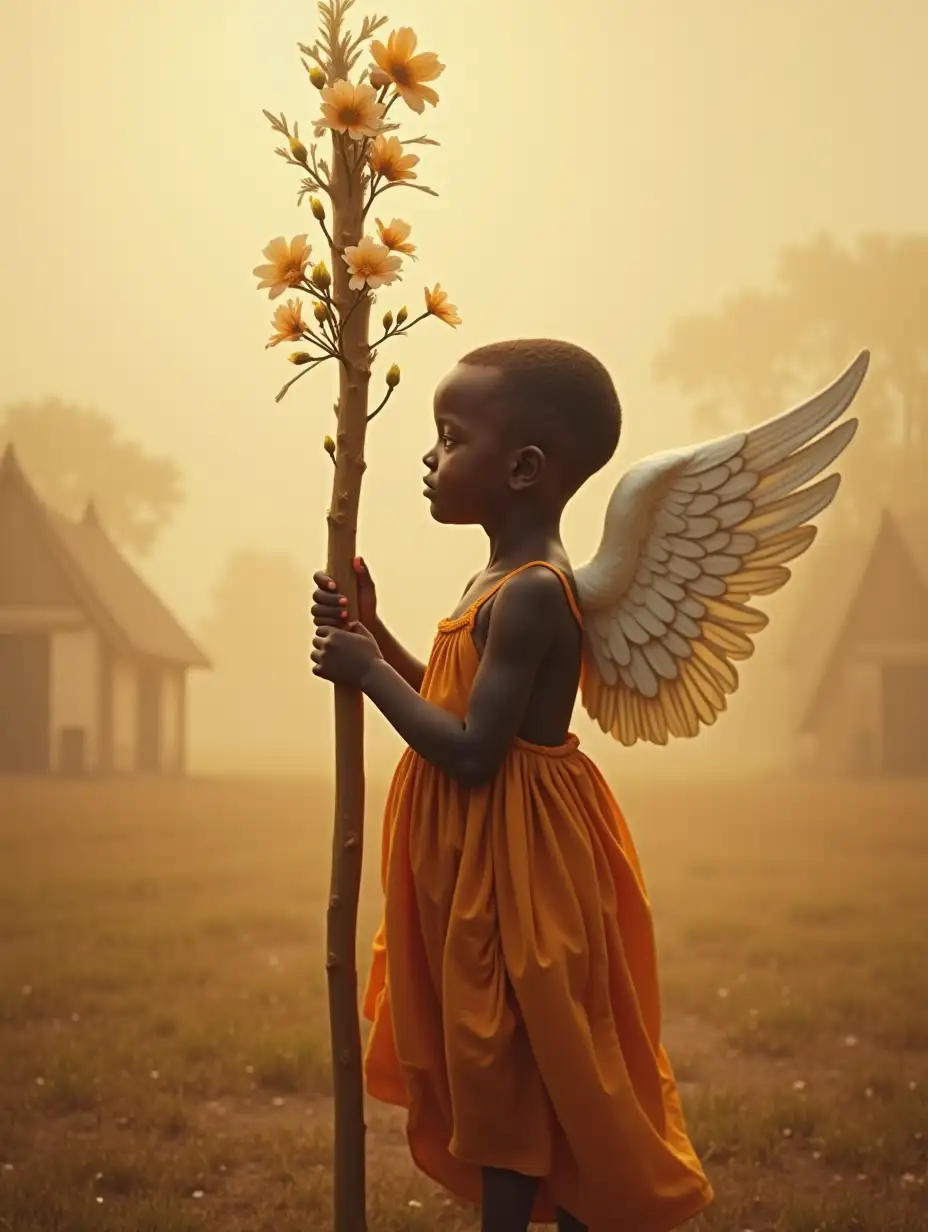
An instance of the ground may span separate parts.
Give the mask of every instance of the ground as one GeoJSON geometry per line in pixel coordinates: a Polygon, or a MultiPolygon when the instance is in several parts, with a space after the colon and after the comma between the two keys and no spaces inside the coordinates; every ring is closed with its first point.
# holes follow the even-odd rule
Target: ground
{"type": "MultiPolygon", "coordinates": [[[[182,783],[40,783],[0,779],[0,1228],[5,1232],[312,1232],[329,1228],[330,1104],[326,1006],[322,951],[330,837],[330,792],[320,783],[195,780],[182,783]]],[[[666,1040],[681,1086],[690,1129],[719,1197],[693,1232],[923,1232],[928,1225],[928,982],[924,946],[928,920],[928,788],[890,784],[680,783],[651,779],[615,785],[639,844],[656,918],[663,977],[666,1040]]],[[[477,1223],[415,1172],[408,1161],[400,1117],[374,1105],[369,1110],[369,1232],[466,1232],[477,1223]]],[[[374,790],[361,921],[362,963],[378,910],[379,834],[374,790]]]]}

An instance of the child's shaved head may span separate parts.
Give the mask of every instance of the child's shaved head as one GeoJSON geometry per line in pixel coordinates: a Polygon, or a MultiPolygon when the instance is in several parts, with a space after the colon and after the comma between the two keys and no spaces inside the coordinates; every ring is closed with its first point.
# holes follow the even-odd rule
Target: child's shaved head
{"type": "Polygon", "coordinates": [[[564,467],[565,476],[572,492],[610,461],[618,445],[621,427],[621,408],[613,382],[606,368],[589,352],[571,343],[548,338],[497,342],[473,350],[461,359],[461,364],[495,369],[500,374],[501,386],[498,391],[508,407],[518,416],[518,429],[564,467]]]}

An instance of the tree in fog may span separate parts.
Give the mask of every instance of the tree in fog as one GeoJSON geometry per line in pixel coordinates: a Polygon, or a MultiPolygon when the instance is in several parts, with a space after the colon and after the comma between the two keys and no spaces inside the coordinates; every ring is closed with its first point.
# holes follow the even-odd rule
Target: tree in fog
{"type": "Polygon", "coordinates": [[[289,557],[242,549],[231,557],[214,591],[211,611],[198,636],[214,664],[214,670],[193,682],[197,738],[205,750],[224,759],[247,758],[253,768],[258,762],[271,769],[299,759],[305,768],[314,754],[325,765],[331,699],[326,691],[318,687],[309,670],[311,577],[289,557]]]}
{"type": "Polygon", "coordinates": [[[105,529],[117,544],[139,554],[146,554],[184,501],[179,468],[172,459],[146,453],[138,444],[120,437],[114,423],[103,414],[52,398],[15,403],[0,409],[0,452],[11,441],[26,475],[49,505],[71,520],[79,518],[92,498],[105,529]]]}
{"type": "Polygon", "coordinates": [[[779,258],[774,286],[766,290],[748,288],[725,301],[714,311],[678,319],[655,363],[656,378],[676,385],[691,401],[699,428],[722,431],[754,424],[806,397],[835,378],[862,347],[871,350],[871,368],[858,400],[862,428],[840,467],[849,477],[842,504],[847,516],[870,520],[883,505],[924,506],[923,478],[928,460],[928,236],[871,236],[847,248],[826,237],[786,249],[779,258]]]}

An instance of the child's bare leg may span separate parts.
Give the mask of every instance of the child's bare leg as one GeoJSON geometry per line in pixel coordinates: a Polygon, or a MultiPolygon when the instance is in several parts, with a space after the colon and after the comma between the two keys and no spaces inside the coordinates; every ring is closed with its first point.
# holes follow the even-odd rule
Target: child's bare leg
{"type": "Polygon", "coordinates": [[[589,1232],[588,1227],[562,1208],[557,1208],[557,1226],[558,1232],[589,1232]]]}
{"type": "Polygon", "coordinates": [[[539,1184],[539,1178],[525,1176],[512,1171],[492,1168],[483,1168],[483,1191],[481,1232],[527,1232],[532,1209],[539,1184]]]}

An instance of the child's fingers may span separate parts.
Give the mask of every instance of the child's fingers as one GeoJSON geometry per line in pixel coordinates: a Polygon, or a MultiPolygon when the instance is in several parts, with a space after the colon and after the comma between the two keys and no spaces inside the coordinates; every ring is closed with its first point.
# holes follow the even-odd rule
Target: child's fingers
{"type": "Polygon", "coordinates": [[[320,571],[313,574],[313,581],[320,590],[327,591],[333,591],[337,589],[335,583],[330,576],[324,572],[320,571]]]}

